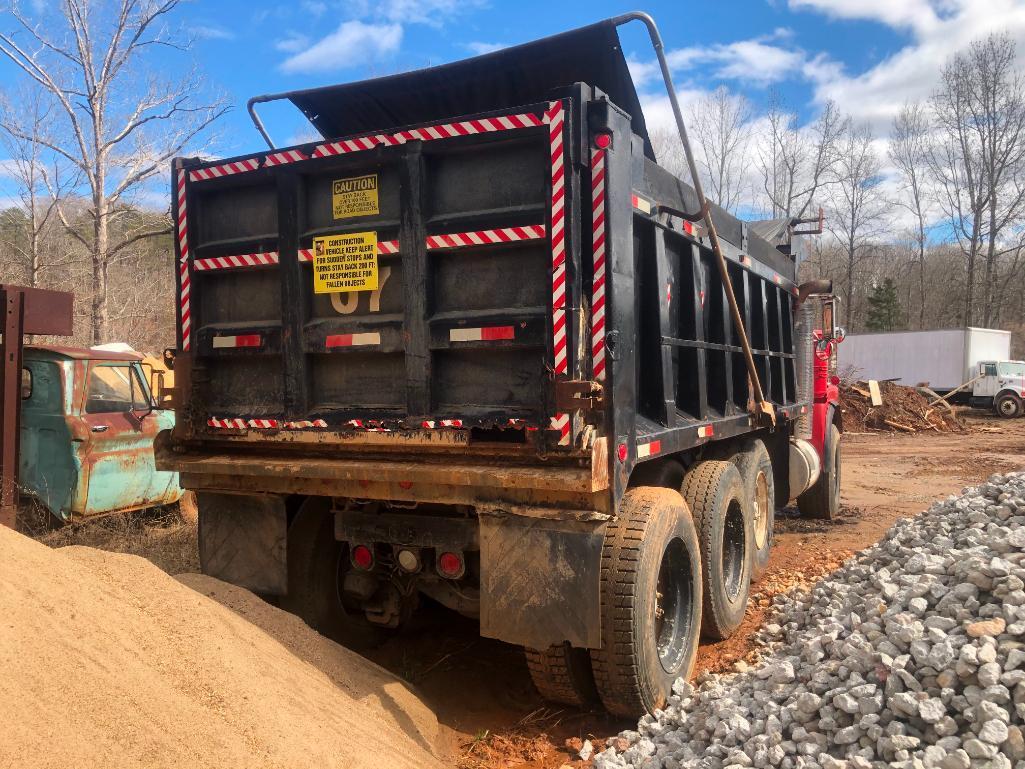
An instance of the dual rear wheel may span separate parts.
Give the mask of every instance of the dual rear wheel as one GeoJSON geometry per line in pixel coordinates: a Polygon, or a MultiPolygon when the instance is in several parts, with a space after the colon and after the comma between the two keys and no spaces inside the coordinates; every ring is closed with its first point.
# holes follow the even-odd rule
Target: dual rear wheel
{"type": "MultiPolygon", "coordinates": [[[[757,541],[753,497],[760,492],[765,511],[772,508],[771,464],[763,444],[758,443],[743,461],[704,461],[692,467],[684,477],[680,491],[654,486],[631,487],[624,496],[617,519],[608,525],[602,550],[601,611],[602,648],[588,652],[563,645],[543,651],[527,650],[528,667],[539,691],[548,699],[579,707],[599,703],[612,714],[631,717],[665,706],[675,680],[691,677],[701,635],[715,641],[730,637],[742,623],[747,604],[757,541]]],[[[772,538],[762,526],[761,539],[766,551],[772,538]]]]}

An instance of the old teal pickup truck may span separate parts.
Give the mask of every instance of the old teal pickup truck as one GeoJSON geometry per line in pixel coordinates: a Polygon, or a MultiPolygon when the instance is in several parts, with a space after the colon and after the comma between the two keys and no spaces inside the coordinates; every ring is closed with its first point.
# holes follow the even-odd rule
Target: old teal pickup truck
{"type": "Polygon", "coordinates": [[[35,345],[26,347],[23,354],[20,482],[23,494],[34,498],[57,519],[64,522],[111,513],[174,504],[182,495],[177,473],[155,470],[153,440],[160,431],[174,427],[174,413],[157,409],[139,354],[66,347],[35,345]]]}

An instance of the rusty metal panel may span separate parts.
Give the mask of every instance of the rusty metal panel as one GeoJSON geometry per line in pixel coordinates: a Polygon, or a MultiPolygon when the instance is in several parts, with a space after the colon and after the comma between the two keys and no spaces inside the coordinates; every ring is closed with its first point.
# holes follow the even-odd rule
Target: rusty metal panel
{"type": "Polygon", "coordinates": [[[0,292],[0,329],[2,336],[0,343],[0,356],[3,362],[0,368],[0,524],[15,528],[18,496],[18,457],[20,437],[20,401],[24,294],[15,287],[4,287],[0,292]]]}
{"type": "Polygon", "coordinates": [[[596,648],[601,647],[599,591],[601,554],[605,523],[566,521],[511,515],[481,515],[480,633],[484,636],[539,649],[567,641],[575,647],[596,648]]]}
{"type": "Polygon", "coordinates": [[[23,334],[36,334],[66,336],[73,334],[73,293],[10,285],[0,285],[0,291],[17,291],[23,295],[24,317],[23,334]]]}

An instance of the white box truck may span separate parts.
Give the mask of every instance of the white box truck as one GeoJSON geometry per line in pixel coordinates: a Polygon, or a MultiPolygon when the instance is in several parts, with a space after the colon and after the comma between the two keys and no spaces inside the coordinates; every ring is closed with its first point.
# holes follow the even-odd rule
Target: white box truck
{"type": "Polygon", "coordinates": [[[907,386],[926,385],[938,393],[945,394],[970,382],[972,386],[952,399],[980,408],[993,408],[1002,417],[1019,417],[1025,410],[1025,363],[1010,360],[1011,331],[970,327],[958,329],[853,334],[846,337],[839,366],[842,375],[864,379],[891,380],[907,386]]]}

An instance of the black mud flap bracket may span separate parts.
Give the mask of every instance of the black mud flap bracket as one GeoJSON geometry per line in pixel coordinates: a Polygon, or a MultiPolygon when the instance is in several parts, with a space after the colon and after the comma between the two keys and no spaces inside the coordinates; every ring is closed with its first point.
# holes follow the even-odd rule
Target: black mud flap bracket
{"type": "Polygon", "coordinates": [[[538,649],[567,641],[574,647],[599,648],[601,644],[600,609],[600,568],[606,516],[584,511],[568,520],[516,514],[508,509],[479,509],[481,549],[481,582],[480,632],[483,636],[538,649]]]}
{"type": "Polygon", "coordinates": [[[260,494],[235,494],[198,491],[196,495],[199,512],[198,540],[202,573],[265,595],[285,595],[287,591],[287,515],[284,496],[260,494]]]}

